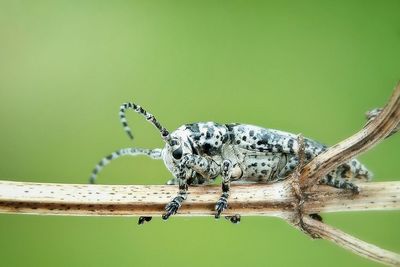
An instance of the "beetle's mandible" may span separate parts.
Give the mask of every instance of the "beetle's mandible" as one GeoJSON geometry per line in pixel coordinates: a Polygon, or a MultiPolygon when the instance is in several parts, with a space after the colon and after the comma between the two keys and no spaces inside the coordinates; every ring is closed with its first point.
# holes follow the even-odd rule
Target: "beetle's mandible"
{"type": "MultiPolygon", "coordinates": [[[[215,218],[219,218],[221,214],[228,206],[228,200],[230,192],[230,184],[237,182],[243,183],[276,182],[287,178],[295,169],[299,163],[297,135],[291,133],[249,125],[236,123],[226,124],[221,124],[213,122],[200,122],[183,125],[171,133],[159,123],[155,117],[138,105],[132,102],[121,104],[119,116],[125,131],[132,140],[133,135],[128,125],[125,115],[126,109],[131,109],[142,115],[157,128],[166,144],[164,148],[160,149],[127,148],[118,150],[101,160],[94,169],[89,182],[94,183],[97,175],[102,168],[112,160],[125,155],[146,155],[154,159],[162,159],[173,176],[167,183],[179,185],[179,193],[165,206],[165,213],[162,217],[165,221],[172,215],[176,213],[186,198],[189,185],[207,184],[214,181],[217,176],[222,176],[222,193],[215,206],[215,218]]],[[[359,188],[351,182],[357,180],[367,181],[371,179],[372,175],[358,160],[352,159],[337,168],[321,179],[320,183],[343,189],[351,190],[357,194],[359,188]]],[[[311,139],[304,137],[305,163],[326,150],[326,146],[311,139]]],[[[149,221],[151,217],[140,217],[139,224],[149,221]]],[[[238,222],[241,217],[233,216],[230,221],[238,222]]]]}

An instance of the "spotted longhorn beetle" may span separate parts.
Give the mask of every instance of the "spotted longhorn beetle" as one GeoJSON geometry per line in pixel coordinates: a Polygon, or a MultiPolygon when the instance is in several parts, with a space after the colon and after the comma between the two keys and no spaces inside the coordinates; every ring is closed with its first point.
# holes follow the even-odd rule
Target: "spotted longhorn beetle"
{"type": "MultiPolygon", "coordinates": [[[[250,183],[266,182],[270,183],[280,181],[288,177],[299,164],[299,147],[297,135],[287,132],[250,125],[237,123],[223,124],[212,122],[200,122],[183,125],[171,133],[159,123],[155,117],[140,106],[130,102],[121,105],[119,114],[120,120],[128,136],[133,140],[133,135],[128,125],[125,115],[126,109],[131,109],[145,117],[152,124],[157,128],[166,144],[164,148],[160,149],[127,148],[118,150],[101,160],[94,169],[90,178],[90,183],[95,183],[96,178],[101,169],[111,161],[122,156],[146,155],[154,159],[162,159],[168,169],[174,176],[167,184],[175,184],[179,186],[179,192],[165,207],[166,212],[162,217],[165,221],[172,215],[176,213],[186,198],[189,185],[209,184],[215,180],[217,176],[222,176],[222,193],[215,206],[215,218],[219,218],[222,212],[227,208],[231,182],[250,183]]],[[[320,183],[343,189],[350,190],[357,193],[359,188],[350,181],[355,180],[369,181],[373,175],[358,161],[353,159],[341,165],[321,179],[320,183]]],[[[324,145],[308,138],[304,138],[305,164],[328,148],[324,145]]],[[[149,221],[152,217],[140,217],[139,224],[149,221]]],[[[231,221],[235,223],[241,220],[239,216],[232,216],[231,221]]]]}

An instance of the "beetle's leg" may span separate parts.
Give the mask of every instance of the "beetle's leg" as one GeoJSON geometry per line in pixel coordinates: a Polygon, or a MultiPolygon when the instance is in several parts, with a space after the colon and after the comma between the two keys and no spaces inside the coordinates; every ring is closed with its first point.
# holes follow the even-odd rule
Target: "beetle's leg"
{"type": "MultiPolygon", "coordinates": [[[[218,165],[213,161],[197,155],[190,154],[183,156],[183,157],[179,165],[179,173],[176,173],[175,175],[179,185],[179,192],[177,196],[166,206],[166,213],[162,216],[164,220],[167,220],[171,215],[175,214],[184,201],[187,197],[188,183],[192,181],[192,176],[198,174],[205,178],[212,178],[218,175],[220,170],[218,165]]],[[[170,182],[175,182],[174,178],[172,181],[170,182]]]]}
{"type": "Polygon", "coordinates": [[[335,188],[351,190],[353,193],[358,194],[360,191],[358,186],[350,182],[346,179],[339,176],[335,177],[330,173],[321,179],[319,183],[335,187],[335,188]]]}
{"type": "Polygon", "coordinates": [[[235,224],[239,224],[241,220],[241,216],[238,214],[236,214],[232,216],[225,216],[225,217],[228,221],[229,219],[231,223],[235,224]]]}
{"type": "MultiPolygon", "coordinates": [[[[138,221],[138,225],[142,225],[147,222],[151,221],[152,217],[150,216],[142,216],[140,217],[139,217],[138,221]]],[[[168,180],[166,184],[169,185],[179,185],[179,180],[181,180],[175,177],[174,177],[169,180],[168,180]]],[[[188,183],[191,184],[196,184],[196,180],[195,183],[188,183]]]]}
{"type": "Polygon", "coordinates": [[[176,213],[182,204],[182,203],[187,197],[188,186],[187,182],[187,178],[190,178],[191,173],[189,168],[187,166],[186,167],[188,158],[184,157],[181,161],[178,168],[174,174],[176,178],[176,179],[169,180],[174,183],[178,182],[179,187],[179,191],[177,196],[170,202],[165,206],[166,213],[162,215],[163,220],[167,220],[170,216],[176,214],[176,213]]]}
{"type": "Polygon", "coordinates": [[[320,222],[323,222],[323,220],[322,216],[316,213],[312,213],[314,214],[309,214],[309,215],[311,218],[320,222]]]}
{"type": "MultiPolygon", "coordinates": [[[[203,176],[196,172],[193,172],[191,178],[187,179],[187,183],[189,186],[194,185],[201,185],[210,184],[210,181],[212,180],[206,179],[203,176]]],[[[167,181],[166,185],[179,185],[179,179],[178,179],[174,177],[167,181]]]]}
{"type": "Polygon", "coordinates": [[[138,220],[138,225],[142,225],[147,222],[151,221],[152,217],[150,216],[140,216],[138,220]]]}
{"type": "Polygon", "coordinates": [[[230,180],[232,172],[233,166],[232,162],[229,160],[224,160],[222,164],[221,174],[222,176],[222,194],[220,198],[217,202],[215,206],[216,213],[214,218],[218,219],[223,210],[225,210],[228,206],[228,200],[230,188],[230,180]]]}
{"type": "Polygon", "coordinates": [[[220,172],[220,166],[215,162],[214,161],[198,155],[192,154],[188,154],[190,155],[185,155],[182,160],[183,164],[188,168],[199,174],[205,178],[208,179],[216,177],[220,172]]]}
{"type": "Polygon", "coordinates": [[[182,202],[187,198],[187,194],[188,188],[187,181],[184,177],[180,177],[178,178],[179,186],[179,191],[177,196],[170,202],[165,206],[166,213],[162,215],[163,220],[167,220],[170,216],[176,214],[176,213],[182,204],[182,202]]]}
{"type": "MultiPolygon", "coordinates": [[[[143,225],[143,224],[148,222],[152,220],[152,217],[150,216],[140,216],[138,220],[138,225],[143,225]]],[[[169,180],[168,180],[166,184],[169,185],[178,185],[179,183],[178,179],[175,177],[174,177],[169,180]]]]}

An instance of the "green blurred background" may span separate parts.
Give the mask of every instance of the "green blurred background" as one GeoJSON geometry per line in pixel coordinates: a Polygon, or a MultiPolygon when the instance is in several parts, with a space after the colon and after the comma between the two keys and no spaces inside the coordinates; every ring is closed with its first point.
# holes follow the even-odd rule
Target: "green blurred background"
{"type": "MultiPolygon", "coordinates": [[[[357,131],[365,122],[364,111],[385,104],[400,75],[400,1],[99,1],[1,1],[0,6],[0,167],[0,179],[38,182],[85,183],[93,166],[101,157],[118,148],[130,146],[157,147],[163,145],[157,132],[141,118],[132,113],[128,115],[136,137],[133,145],[123,132],[117,117],[119,105],[125,101],[135,101],[157,116],[168,129],[172,130],[185,123],[198,121],[241,122],[300,133],[329,144],[333,144],[357,131]]],[[[281,220],[265,217],[243,218],[241,225],[233,225],[224,220],[216,221],[212,218],[171,218],[167,223],[158,218],[143,227],[136,226],[136,218],[0,215],[0,266],[287,266],[379,266],[374,263],[354,255],[326,241],[313,241],[281,220]]],[[[327,222],[372,243],[400,253],[400,212],[329,213],[323,216],[327,222]]],[[[99,183],[120,184],[161,184],[171,177],[162,163],[144,158],[122,158],[106,168],[99,178],[99,183]]],[[[400,137],[395,135],[360,158],[375,174],[375,181],[400,180],[398,168],[400,137]]]]}

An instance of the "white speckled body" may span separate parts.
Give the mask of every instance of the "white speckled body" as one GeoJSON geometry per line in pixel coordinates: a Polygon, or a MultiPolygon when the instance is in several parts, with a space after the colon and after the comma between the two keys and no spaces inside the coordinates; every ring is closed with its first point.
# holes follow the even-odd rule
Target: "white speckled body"
{"type": "MultiPolygon", "coordinates": [[[[298,149],[297,136],[291,133],[271,129],[267,129],[252,125],[238,124],[219,124],[212,122],[187,124],[180,127],[175,131],[171,133],[172,138],[179,139],[183,147],[183,155],[188,154],[193,154],[198,155],[208,160],[209,164],[216,166],[221,166],[224,160],[230,160],[234,166],[230,181],[270,182],[274,182],[285,178],[294,170],[298,163],[298,149]]],[[[352,160],[341,166],[330,174],[332,180],[337,177],[346,178],[353,178],[370,179],[370,172],[356,160],[352,160]]],[[[326,146],[304,137],[306,162],[310,160],[325,150],[326,146]]],[[[164,161],[168,169],[173,173],[177,172],[178,165],[178,161],[171,156],[171,147],[167,144],[163,151],[163,155],[164,161]]],[[[189,184],[200,184],[205,182],[210,179],[215,179],[221,172],[215,172],[207,175],[196,173],[191,169],[189,184]]]]}

